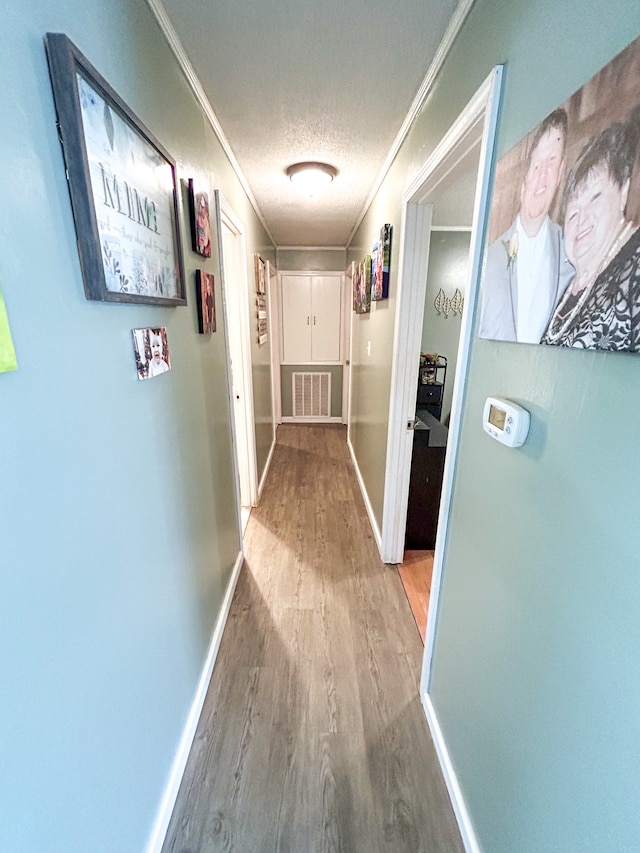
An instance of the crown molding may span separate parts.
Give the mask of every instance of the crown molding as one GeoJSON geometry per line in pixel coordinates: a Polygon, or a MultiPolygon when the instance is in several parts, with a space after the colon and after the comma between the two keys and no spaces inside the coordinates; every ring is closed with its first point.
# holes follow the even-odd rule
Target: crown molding
{"type": "Polygon", "coordinates": [[[277,249],[281,251],[346,251],[346,246],[342,245],[343,246],[294,246],[278,245],[277,249]]]}
{"type": "Polygon", "coordinates": [[[276,243],[267,225],[249,185],[243,173],[210,102],[175,30],[166,10],[160,0],[146,0],[148,5],[167,41],[194,95],[216,136],[255,212],[264,229],[274,247],[276,243]]]}
{"type": "Polygon", "coordinates": [[[431,90],[435,80],[445,61],[473,5],[476,0],[460,0],[453,16],[420,87],[373,186],[365,203],[347,240],[347,246],[349,246],[389,171],[403,143],[425,102],[431,90]]]}

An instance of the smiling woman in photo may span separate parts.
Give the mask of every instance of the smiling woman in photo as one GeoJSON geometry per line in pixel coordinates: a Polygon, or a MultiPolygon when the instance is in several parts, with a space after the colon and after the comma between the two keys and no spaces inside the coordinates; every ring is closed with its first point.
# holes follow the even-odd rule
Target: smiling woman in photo
{"type": "Polygon", "coordinates": [[[640,347],[640,232],[637,225],[625,215],[640,130],[640,110],[636,108],[626,122],[616,122],[586,144],[568,176],[564,194],[564,241],[567,258],[576,269],[576,273],[559,303],[542,340],[546,344],[617,351],[637,351],[640,347]]]}

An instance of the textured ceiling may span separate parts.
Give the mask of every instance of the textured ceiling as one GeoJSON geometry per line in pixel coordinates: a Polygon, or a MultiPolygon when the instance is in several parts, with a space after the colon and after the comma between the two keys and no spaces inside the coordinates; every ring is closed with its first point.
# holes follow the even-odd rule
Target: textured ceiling
{"type": "Polygon", "coordinates": [[[273,0],[162,0],[163,6],[214,111],[276,246],[344,246],[351,234],[456,9],[456,0],[273,0]],[[284,175],[287,165],[303,160],[322,160],[338,168],[338,176],[326,191],[314,199],[306,198],[284,175]]]}

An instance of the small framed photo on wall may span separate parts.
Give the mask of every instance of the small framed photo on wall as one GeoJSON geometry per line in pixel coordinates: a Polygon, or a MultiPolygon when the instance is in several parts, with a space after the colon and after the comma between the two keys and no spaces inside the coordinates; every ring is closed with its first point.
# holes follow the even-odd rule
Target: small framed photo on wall
{"type": "Polygon", "coordinates": [[[196,270],[196,293],[198,309],[199,334],[211,334],[216,332],[215,288],[214,287],[215,283],[213,274],[200,270],[196,270]]]}
{"type": "Polygon", "coordinates": [[[132,334],[137,373],[140,380],[154,378],[170,370],[171,366],[166,327],[149,327],[145,328],[133,329],[132,334]]]}
{"type": "Polygon", "coordinates": [[[200,255],[207,258],[211,257],[211,236],[209,194],[208,189],[202,184],[189,178],[189,204],[193,250],[200,255]]]}

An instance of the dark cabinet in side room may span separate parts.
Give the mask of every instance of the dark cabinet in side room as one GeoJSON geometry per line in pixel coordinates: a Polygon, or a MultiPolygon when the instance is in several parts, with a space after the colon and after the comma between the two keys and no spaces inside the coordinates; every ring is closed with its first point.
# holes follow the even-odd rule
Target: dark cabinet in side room
{"type": "Polygon", "coordinates": [[[448,429],[427,410],[417,409],[414,432],[413,449],[410,478],[405,545],[406,550],[433,550],[435,545],[446,449],[448,429]]]}

